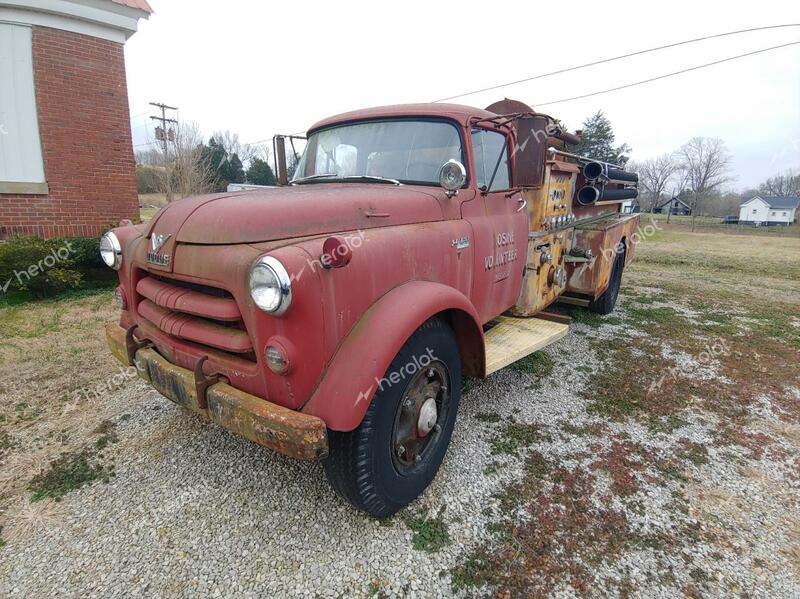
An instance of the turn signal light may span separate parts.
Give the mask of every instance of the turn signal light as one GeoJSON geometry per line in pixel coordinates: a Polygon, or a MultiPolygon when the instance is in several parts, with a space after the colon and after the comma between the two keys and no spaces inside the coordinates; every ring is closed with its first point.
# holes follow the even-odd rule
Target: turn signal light
{"type": "Polygon", "coordinates": [[[323,244],[323,252],[320,261],[325,268],[340,268],[346,266],[352,258],[352,249],[345,239],[338,237],[329,237],[323,244]]]}

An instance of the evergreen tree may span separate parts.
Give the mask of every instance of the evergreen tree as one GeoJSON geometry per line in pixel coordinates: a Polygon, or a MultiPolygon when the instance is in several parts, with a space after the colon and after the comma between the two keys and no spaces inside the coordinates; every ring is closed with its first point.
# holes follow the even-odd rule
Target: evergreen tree
{"type": "Polygon", "coordinates": [[[242,163],[237,153],[233,153],[230,157],[227,163],[226,174],[225,172],[226,178],[229,183],[245,183],[245,175],[242,163]]]}
{"type": "Polygon", "coordinates": [[[601,110],[583,122],[582,139],[580,144],[571,147],[569,151],[605,162],[623,165],[628,161],[631,148],[625,143],[619,146],[615,146],[615,136],[609,120],[601,110]]]}
{"type": "Polygon", "coordinates": [[[209,167],[211,174],[211,184],[214,191],[221,192],[226,190],[229,183],[242,183],[246,180],[242,162],[236,153],[229,155],[222,143],[212,136],[209,140],[208,144],[201,147],[201,157],[209,167]]]}
{"type": "Polygon", "coordinates": [[[276,178],[271,168],[267,162],[259,158],[253,158],[246,172],[246,178],[247,182],[258,185],[276,185],[276,178]]]}

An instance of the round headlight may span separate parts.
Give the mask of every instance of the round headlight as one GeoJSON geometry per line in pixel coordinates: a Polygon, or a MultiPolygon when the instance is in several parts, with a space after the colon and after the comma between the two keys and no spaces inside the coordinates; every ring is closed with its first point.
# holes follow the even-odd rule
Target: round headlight
{"type": "Polygon", "coordinates": [[[112,232],[108,232],[103,235],[100,242],[100,254],[103,261],[107,266],[116,270],[119,270],[122,264],[122,252],[120,243],[116,235],[112,232]]]}
{"type": "Polygon", "coordinates": [[[250,291],[252,299],[259,308],[275,315],[282,315],[289,307],[292,299],[291,288],[291,281],[287,271],[277,259],[267,256],[259,259],[251,269],[249,280],[250,291]]]}
{"type": "Polygon", "coordinates": [[[454,193],[463,186],[466,179],[466,171],[464,165],[454,159],[450,159],[441,167],[439,175],[439,181],[441,186],[450,193],[454,193]]]}

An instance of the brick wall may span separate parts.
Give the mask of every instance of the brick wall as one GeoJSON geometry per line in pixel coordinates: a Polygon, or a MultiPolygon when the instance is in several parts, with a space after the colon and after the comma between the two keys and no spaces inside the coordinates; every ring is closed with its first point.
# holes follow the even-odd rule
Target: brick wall
{"type": "Polygon", "coordinates": [[[124,219],[138,218],[138,198],[136,190],[134,157],[132,147],[123,48],[121,44],[70,32],[35,26],[33,30],[33,58],[38,117],[46,180],[49,188],[49,196],[0,194],[0,239],[20,234],[48,237],[79,235],[93,236],[124,219]]]}

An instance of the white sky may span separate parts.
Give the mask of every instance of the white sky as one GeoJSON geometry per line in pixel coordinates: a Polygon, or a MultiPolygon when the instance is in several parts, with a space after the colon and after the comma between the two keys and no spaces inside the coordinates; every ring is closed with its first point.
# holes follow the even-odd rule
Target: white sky
{"type": "MultiPolygon", "coordinates": [[[[368,106],[426,101],[603,58],[704,35],[773,24],[800,23],[800,5],[797,1],[723,2],[683,1],[637,2],[444,2],[280,2],[180,0],[149,0],[156,12],[125,45],[134,145],[153,141],[150,100],[180,107],[180,119],[197,122],[206,136],[216,130],[231,130],[245,143],[272,138],[272,134],[300,132],[325,116],[368,106]]],[[[800,39],[800,27],[745,34],[693,44],[453,100],[481,108],[503,97],[516,98],[559,118],[573,129],[599,108],[610,118],[619,142],[631,144],[635,160],[676,149],[692,136],[721,137],[733,155],[733,188],[754,186],[777,172],[800,167],[800,45],[780,49],[652,83],[591,98],[546,106],[539,103],[612,87],[731,56],[800,39]]]]}

